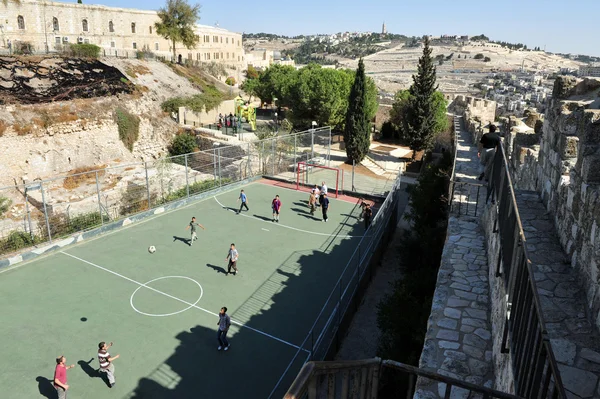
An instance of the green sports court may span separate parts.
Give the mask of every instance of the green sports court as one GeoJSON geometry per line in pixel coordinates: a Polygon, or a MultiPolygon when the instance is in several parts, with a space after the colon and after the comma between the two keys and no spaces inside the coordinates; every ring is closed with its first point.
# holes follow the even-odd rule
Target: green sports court
{"type": "Polygon", "coordinates": [[[68,372],[69,398],[231,398],[241,396],[249,398],[281,398],[310,354],[312,337],[307,336],[364,233],[364,225],[356,219],[361,211],[357,200],[349,197],[331,198],[328,223],[323,223],[319,208],[313,217],[307,208],[308,190],[295,191],[263,179],[243,187],[248,197],[249,210],[237,215],[239,187],[178,209],[161,214],[13,268],[0,271],[0,334],[3,344],[0,378],[6,398],[55,398],[52,382],[56,356],[63,355],[76,367],[68,372]],[[97,346],[100,341],[114,342],[110,355],[121,354],[114,362],[117,385],[110,389],[98,373],[97,346]],[[217,314],[225,305],[233,323],[228,335],[231,346],[229,352],[217,351],[217,314]],[[239,252],[238,275],[227,275],[225,259],[230,243],[235,243],[239,252]],[[207,230],[198,229],[198,241],[189,246],[190,231],[185,229],[193,215],[207,230]],[[282,199],[280,223],[271,222],[271,201],[277,193],[282,199]],[[150,245],[157,247],[154,255],[147,252],[150,245]]]}

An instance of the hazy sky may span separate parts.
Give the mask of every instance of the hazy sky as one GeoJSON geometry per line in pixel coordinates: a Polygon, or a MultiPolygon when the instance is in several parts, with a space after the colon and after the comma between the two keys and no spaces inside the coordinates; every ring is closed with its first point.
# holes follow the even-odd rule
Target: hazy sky
{"type": "MultiPolygon", "coordinates": [[[[551,52],[576,53],[600,56],[599,22],[600,0],[572,0],[568,1],[546,0],[507,0],[499,1],[477,0],[416,0],[410,1],[382,0],[304,0],[269,2],[233,0],[222,1],[203,0],[199,2],[202,6],[200,23],[210,25],[218,22],[221,27],[238,32],[254,33],[259,32],[275,33],[289,36],[302,34],[333,33],[344,31],[380,31],[384,19],[389,33],[397,33],[411,36],[453,34],[486,34],[490,39],[525,44],[529,47],[539,46],[551,52]]],[[[87,4],[102,4],[111,6],[157,10],[164,4],[165,0],[82,0],[87,4]]]]}

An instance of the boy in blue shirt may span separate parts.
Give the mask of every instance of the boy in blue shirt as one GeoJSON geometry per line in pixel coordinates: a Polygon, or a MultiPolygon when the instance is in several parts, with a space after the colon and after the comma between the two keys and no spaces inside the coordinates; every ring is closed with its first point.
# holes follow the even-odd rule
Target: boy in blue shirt
{"type": "Polygon", "coordinates": [[[237,212],[238,214],[241,213],[243,207],[245,207],[248,212],[249,210],[249,209],[247,205],[247,197],[243,190],[241,190],[238,200],[239,202],[241,199],[241,204],[238,212],[237,212]]]}

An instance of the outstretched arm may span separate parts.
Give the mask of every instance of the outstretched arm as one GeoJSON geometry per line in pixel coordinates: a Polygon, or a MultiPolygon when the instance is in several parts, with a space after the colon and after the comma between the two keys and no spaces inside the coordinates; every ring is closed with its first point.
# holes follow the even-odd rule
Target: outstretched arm
{"type": "Polygon", "coordinates": [[[203,225],[199,224],[197,225],[202,228],[204,231],[205,229],[205,227],[203,225]]]}

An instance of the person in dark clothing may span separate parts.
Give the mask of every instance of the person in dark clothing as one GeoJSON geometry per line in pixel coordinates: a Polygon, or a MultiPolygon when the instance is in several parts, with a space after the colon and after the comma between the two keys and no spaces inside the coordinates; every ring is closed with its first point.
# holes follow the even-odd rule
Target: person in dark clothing
{"type": "Polygon", "coordinates": [[[497,148],[501,142],[500,136],[496,132],[496,125],[489,125],[489,132],[483,135],[478,146],[478,156],[480,159],[480,174],[478,178],[481,181],[484,177],[487,182],[490,178],[493,161],[497,148]]]}
{"type": "Polygon", "coordinates": [[[329,207],[330,202],[327,196],[327,194],[323,193],[321,196],[321,204],[323,219],[324,223],[328,221],[328,216],[327,214],[329,207]]]}
{"type": "Polygon", "coordinates": [[[367,203],[364,209],[364,215],[363,213],[365,228],[366,231],[368,229],[371,223],[372,215],[372,211],[371,207],[369,203],[367,203]]]}

